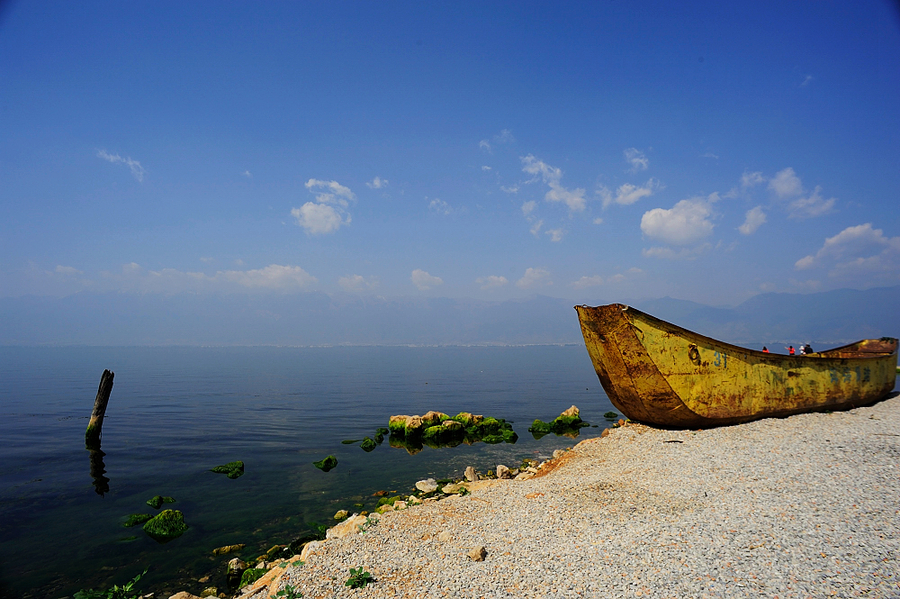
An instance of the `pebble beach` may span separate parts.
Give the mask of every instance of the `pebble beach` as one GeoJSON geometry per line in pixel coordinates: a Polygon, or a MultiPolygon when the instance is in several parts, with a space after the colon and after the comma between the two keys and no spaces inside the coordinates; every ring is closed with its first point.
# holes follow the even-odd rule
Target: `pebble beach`
{"type": "Polygon", "coordinates": [[[855,597],[900,598],[900,397],[895,396],[871,406],[843,412],[806,414],[708,430],[663,430],[632,423],[610,430],[609,435],[583,441],[545,466],[537,477],[526,480],[489,480],[472,483],[467,494],[372,516],[364,530],[310,545],[301,561],[278,568],[240,595],[245,599],[265,599],[289,585],[307,599],[341,597],[366,598],[636,597],[647,598],[724,597],[855,597]],[[344,586],[351,569],[360,567],[376,581],[356,590],[344,586]],[[476,562],[469,554],[484,547],[484,559],[476,562]]]}

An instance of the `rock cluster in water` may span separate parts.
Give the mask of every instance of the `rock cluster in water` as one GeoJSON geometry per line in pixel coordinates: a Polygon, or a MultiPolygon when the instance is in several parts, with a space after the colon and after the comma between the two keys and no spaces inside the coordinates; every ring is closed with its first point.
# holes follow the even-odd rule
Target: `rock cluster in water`
{"type": "Polygon", "coordinates": [[[539,438],[547,434],[552,433],[565,436],[577,437],[579,429],[591,425],[581,419],[579,410],[574,404],[571,407],[563,412],[552,421],[548,423],[535,418],[532,425],[528,430],[532,433],[535,438],[539,438]]]}
{"type": "Polygon", "coordinates": [[[463,412],[452,417],[447,414],[436,411],[430,411],[423,415],[394,415],[389,418],[390,446],[406,448],[411,453],[417,453],[425,445],[432,447],[453,447],[463,443],[472,444],[480,441],[491,444],[506,442],[515,443],[518,437],[506,420],[463,412]]]}

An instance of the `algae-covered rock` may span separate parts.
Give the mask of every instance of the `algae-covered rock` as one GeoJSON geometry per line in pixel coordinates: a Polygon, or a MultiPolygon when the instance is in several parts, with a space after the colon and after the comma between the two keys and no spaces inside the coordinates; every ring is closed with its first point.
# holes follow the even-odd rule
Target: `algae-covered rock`
{"type": "Polygon", "coordinates": [[[169,541],[182,535],[188,528],[184,521],[183,514],[178,510],[164,510],[144,524],[143,529],[147,534],[156,540],[162,542],[169,541]]]}
{"type": "Polygon", "coordinates": [[[333,455],[329,455],[321,460],[313,463],[314,466],[325,472],[327,472],[336,467],[338,462],[336,457],[333,455]]]}
{"type": "Polygon", "coordinates": [[[235,461],[226,464],[217,466],[211,469],[212,472],[226,474],[228,478],[235,479],[244,474],[244,463],[241,461],[235,461]]]}
{"type": "Polygon", "coordinates": [[[228,545],[216,548],[212,550],[212,555],[222,555],[242,550],[246,545],[244,544],[234,544],[232,545],[228,545]]]}
{"type": "Polygon", "coordinates": [[[376,442],[368,436],[364,438],[364,440],[360,446],[365,452],[370,452],[376,448],[377,446],[376,442]]]}
{"type": "Polygon", "coordinates": [[[151,514],[131,514],[123,525],[125,527],[132,527],[139,524],[142,524],[152,519],[155,516],[151,514]]]}
{"type": "Polygon", "coordinates": [[[552,428],[550,424],[540,420],[541,419],[535,419],[532,425],[528,430],[535,434],[544,435],[548,434],[552,432],[552,428]]]}
{"type": "Polygon", "coordinates": [[[159,509],[164,503],[176,503],[175,499],[171,497],[158,495],[146,501],[147,504],[155,509],[159,509]]]}
{"type": "Polygon", "coordinates": [[[466,412],[461,412],[454,416],[453,420],[461,424],[466,428],[475,424],[473,414],[466,412]]]}
{"type": "Polygon", "coordinates": [[[544,435],[551,433],[564,436],[577,437],[580,428],[589,426],[591,425],[581,419],[579,411],[577,407],[573,405],[562,413],[549,424],[536,418],[529,430],[535,438],[539,438],[544,435]]]}
{"type": "Polygon", "coordinates": [[[247,569],[247,564],[239,558],[235,557],[228,562],[226,568],[226,579],[229,586],[233,588],[237,587],[243,572],[247,569]]]}
{"type": "Polygon", "coordinates": [[[242,588],[253,583],[267,573],[267,569],[257,568],[249,568],[243,571],[238,587],[242,588]]]}
{"type": "Polygon", "coordinates": [[[410,416],[406,415],[395,415],[390,417],[389,422],[389,432],[393,435],[397,435],[404,436],[406,431],[406,424],[410,416]]]}

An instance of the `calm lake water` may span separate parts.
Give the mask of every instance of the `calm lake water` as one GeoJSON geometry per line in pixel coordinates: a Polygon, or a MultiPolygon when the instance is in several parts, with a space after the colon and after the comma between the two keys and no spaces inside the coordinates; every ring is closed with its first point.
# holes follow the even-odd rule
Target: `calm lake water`
{"type": "Polygon", "coordinates": [[[526,458],[543,459],[577,441],[551,434],[538,440],[526,431],[535,417],[548,421],[573,404],[581,409],[582,418],[600,427],[581,429],[580,439],[599,435],[606,424],[603,414],[614,409],[601,389],[584,346],[531,346],[527,347],[147,348],[0,348],[0,444],[4,466],[0,471],[0,597],[66,597],[83,588],[109,588],[150,568],[139,589],[163,597],[182,589],[199,594],[202,576],[224,589],[224,565],[234,554],[213,558],[212,548],[245,542],[240,558],[253,559],[274,544],[286,544],[311,528],[310,523],[331,523],[336,510],[374,509],[377,491],[408,493],[419,479],[460,477],[468,464],[483,472],[503,463],[513,467],[526,458]],[[520,440],[513,444],[459,446],[424,450],[414,455],[384,442],[371,453],[340,441],[371,436],[395,414],[423,414],[430,409],[454,414],[465,411],[511,420],[520,440]],[[190,528],[183,536],[163,545],[136,528],[122,527],[129,513],[157,513],[145,503],[155,495],[172,496],[190,528]],[[91,453],[84,448],[84,434],[103,369],[115,371],[115,382],[103,428],[101,460],[109,490],[99,495],[91,469],[91,453]],[[245,475],[233,481],[209,468],[236,460],[245,462],[245,475]],[[338,458],[339,466],[326,474],[311,464],[331,453],[338,458]]]}

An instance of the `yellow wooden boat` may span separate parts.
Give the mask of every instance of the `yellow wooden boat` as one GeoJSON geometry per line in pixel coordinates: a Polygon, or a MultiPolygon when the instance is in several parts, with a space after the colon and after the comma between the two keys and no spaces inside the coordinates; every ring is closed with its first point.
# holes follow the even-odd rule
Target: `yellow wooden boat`
{"type": "Polygon", "coordinates": [[[897,374],[898,340],[893,338],[866,340],[826,351],[794,356],[780,355],[743,348],[715,340],[663,321],[626,305],[612,304],[598,307],[576,306],[586,346],[601,383],[613,405],[632,420],[669,428],[703,428],[740,423],[767,417],[782,417],[798,413],[847,409],[869,404],[882,399],[893,390],[897,374]]]}

